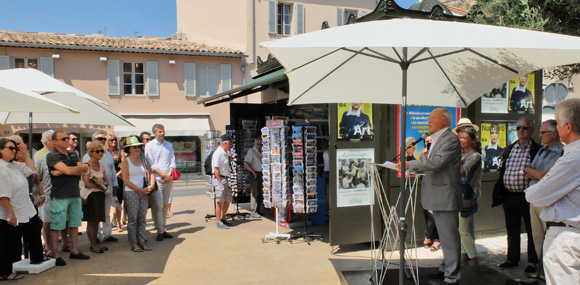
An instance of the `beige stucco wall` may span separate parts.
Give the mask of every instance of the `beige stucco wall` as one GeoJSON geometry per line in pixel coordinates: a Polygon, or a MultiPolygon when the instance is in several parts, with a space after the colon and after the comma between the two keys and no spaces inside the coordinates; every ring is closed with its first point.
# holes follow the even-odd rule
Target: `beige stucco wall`
{"type": "MultiPolygon", "coordinates": [[[[200,64],[231,64],[232,82],[233,89],[242,84],[241,65],[241,58],[148,54],[112,52],[78,51],[25,48],[0,48],[0,54],[10,56],[11,61],[16,57],[36,58],[49,57],[53,54],[60,54],[60,58],[54,60],[54,70],[55,78],[73,86],[109,104],[117,112],[123,114],[141,113],[170,114],[182,113],[189,114],[209,114],[209,122],[212,129],[224,131],[226,125],[230,124],[229,113],[229,104],[219,104],[207,108],[197,104],[198,97],[186,97],[184,87],[184,63],[189,62],[200,64]],[[110,60],[116,59],[122,62],[133,61],[139,62],[154,61],[158,62],[160,97],[138,96],[109,96],[108,91],[108,84],[107,63],[99,60],[103,55],[110,60]],[[176,64],[169,64],[170,59],[175,60],[176,64]]],[[[37,124],[34,129],[34,133],[40,133],[44,130],[54,128],[79,131],[83,133],[91,133],[96,129],[102,129],[106,126],[64,125],[55,125],[37,124]]],[[[24,124],[16,126],[0,126],[3,137],[7,131],[11,134],[15,132],[27,132],[27,128],[24,124]]]]}

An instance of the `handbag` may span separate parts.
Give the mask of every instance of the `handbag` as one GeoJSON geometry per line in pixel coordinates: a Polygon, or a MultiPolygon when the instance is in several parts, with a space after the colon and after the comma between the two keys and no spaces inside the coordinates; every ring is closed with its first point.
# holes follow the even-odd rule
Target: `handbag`
{"type": "MultiPolygon", "coordinates": [[[[146,159],[142,156],[141,158],[146,169],[146,173],[144,177],[143,178],[143,188],[145,188],[150,185],[149,176],[150,174],[148,170],[147,163],[147,159],[146,159]]],[[[147,195],[150,195],[159,189],[158,188],[157,182],[155,179],[154,186],[153,190],[147,195]]]]}
{"type": "Polygon", "coordinates": [[[175,167],[172,173],[172,180],[175,181],[179,179],[181,174],[180,173],[178,169],[176,168],[175,167]]]}

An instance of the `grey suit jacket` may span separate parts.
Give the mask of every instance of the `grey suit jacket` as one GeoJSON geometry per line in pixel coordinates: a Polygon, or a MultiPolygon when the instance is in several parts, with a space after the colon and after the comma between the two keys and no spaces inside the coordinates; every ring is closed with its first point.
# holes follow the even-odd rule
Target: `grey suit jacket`
{"type": "Polygon", "coordinates": [[[424,209],[436,211],[458,211],[461,207],[460,165],[461,157],[461,147],[458,136],[448,129],[443,132],[432,147],[430,157],[415,161],[408,161],[410,171],[425,174],[422,180],[421,187],[421,202],[424,209]]]}

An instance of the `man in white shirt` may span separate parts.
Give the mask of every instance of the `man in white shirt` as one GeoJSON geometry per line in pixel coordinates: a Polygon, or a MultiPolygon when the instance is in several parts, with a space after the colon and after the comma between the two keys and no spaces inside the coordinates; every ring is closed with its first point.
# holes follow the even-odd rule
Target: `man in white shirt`
{"type": "Polygon", "coordinates": [[[155,175],[159,189],[150,195],[150,201],[153,203],[151,208],[153,220],[157,231],[157,241],[161,241],[165,238],[172,238],[173,236],[166,231],[167,210],[173,187],[172,173],[176,166],[174,150],[171,144],[164,140],[165,134],[163,124],[155,124],[152,128],[155,139],[146,144],[145,149],[145,156],[151,164],[152,171],[156,174],[155,175]]]}
{"type": "Polygon", "coordinates": [[[230,223],[226,221],[226,216],[229,206],[232,201],[232,190],[229,181],[230,171],[231,173],[230,164],[230,157],[227,152],[230,151],[232,144],[232,136],[226,134],[221,137],[221,145],[215,151],[212,157],[212,165],[214,177],[213,180],[213,184],[215,189],[216,209],[216,217],[217,221],[216,226],[221,229],[229,229],[230,223]]]}
{"type": "Polygon", "coordinates": [[[246,155],[244,161],[244,166],[248,173],[247,173],[250,186],[246,191],[251,195],[251,211],[250,218],[261,218],[260,212],[263,201],[262,182],[263,182],[262,175],[262,142],[261,138],[255,138],[254,147],[249,150],[246,155]]]}
{"type": "MultiPolygon", "coordinates": [[[[109,191],[105,197],[105,211],[106,221],[101,223],[100,224],[98,235],[98,240],[106,242],[118,242],[118,239],[112,236],[112,228],[110,216],[110,212],[113,201],[117,197],[116,192],[121,190],[118,189],[118,180],[117,180],[114,160],[111,153],[105,150],[103,158],[99,161],[104,165],[109,183],[109,191]]],[[[106,140],[106,133],[102,131],[97,131],[92,136],[92,141],[101,144],[104,148],[106,140]]],[[[90,157],[87,152],[83,157],[83,163],[89,162],[90,157]]],[[[71,136],[69,133],[69,143],[71,136]]]]}

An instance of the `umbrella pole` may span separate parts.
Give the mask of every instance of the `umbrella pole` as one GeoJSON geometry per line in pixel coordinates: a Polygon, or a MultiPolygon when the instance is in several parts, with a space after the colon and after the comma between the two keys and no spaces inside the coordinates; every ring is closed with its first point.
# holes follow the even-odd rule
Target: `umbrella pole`
{"type": "Polygon", "coordinates": [[[32,155],[33,149],[32,144],[33,140],[32,135],[33,114],[32,112],[29,112],[29,130],[28,135],[29,133],[28,142],[28,146],[29,154],[31,157],[32,158],[33,153],[32,155]]]}
{"type": "Polygon", "coordinates": [[[400,115],[400,160],[401,166],[400,189],[399,220],[400,246],[399,251],[400,256],[399,275],[399,284],[401,285],[405,284],[405,246],[407,227],[405,209],[405,203],[406,199],[405,195],[406,185],[406,149],[405,145],[406,127],[406,115],[407,93],[407,73],[408,69],[407,56],[407,49],[406,46],[403,50],[403,59],[401,63],[402,75],[402,100],[399,117],[400,115]]]}

